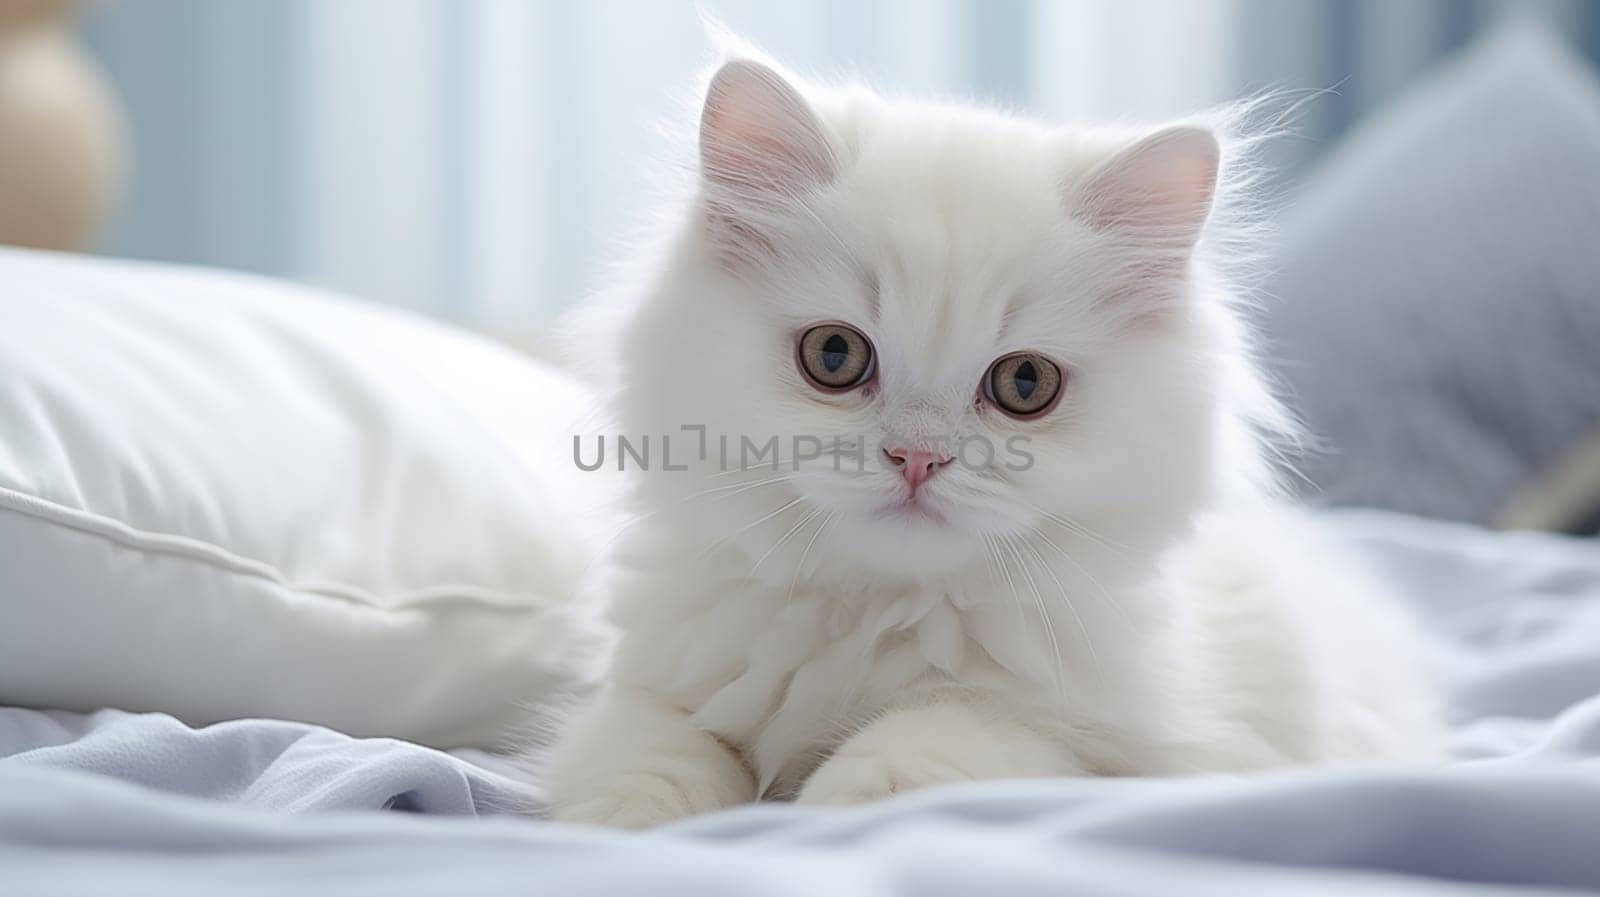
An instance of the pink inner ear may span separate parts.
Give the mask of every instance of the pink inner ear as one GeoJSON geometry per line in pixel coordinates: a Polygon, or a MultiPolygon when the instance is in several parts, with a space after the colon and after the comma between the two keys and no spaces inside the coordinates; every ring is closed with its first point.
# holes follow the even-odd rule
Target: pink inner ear
{"type": "Polygon", "coordinates": [[[820,124],[801,96],[771,68],[746,60],[734,60],[721,67],[711,81],[701,118],[700,145],[702,167],[707,180],[742,194],[761,193],[787,194],[831,179],[834,170],[831,150],[820,124]]]}
{"type": "Polygon", "coordinates": [[[1112,158],[1091,175],[1083,193],[1082,206],[1088,218],[1099,227],[1133,230],[1184,239],[1192,243],[1209,213],[1217,181],[1220,151],[1216,139],[1209,131],[1193,126],[1177,126],[1150,136],[1112,158]]]}

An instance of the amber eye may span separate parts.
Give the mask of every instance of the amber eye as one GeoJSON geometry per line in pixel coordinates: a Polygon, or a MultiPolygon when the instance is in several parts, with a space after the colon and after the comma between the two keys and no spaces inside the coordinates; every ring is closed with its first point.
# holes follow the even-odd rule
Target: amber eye
{"type": "Polygon", "coordinates": [[[851,389],[869,380],[874,370],[874,359],[872,346],[865,336],[853,328],[842,324],[821,324],[808,329],[800,338],[798,349],[799,364],[806,377],[818,388],[827,391],[841,391],[851,389]]]}
{"type": "Polygon", "coordinates": [[[1023,418],[1038,417],[1052,408],[1061,391],[1063,377],[1060,369],[1048,359],[1036,353],[1020,352],[1002,357],[992,365],[984,381],[985,396],[999,408],[1012,416],[1023,418]]]}

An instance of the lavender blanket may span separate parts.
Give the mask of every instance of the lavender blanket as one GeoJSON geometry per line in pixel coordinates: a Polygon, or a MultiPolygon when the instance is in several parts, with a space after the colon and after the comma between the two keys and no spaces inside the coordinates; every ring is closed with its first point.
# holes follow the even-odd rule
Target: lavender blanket
{"type": "Polygon", "coordinates": [[[1347,894],[1353,892],[1429,895],[1600,890],[1600,543],[1552,536],[1502,534],[1378,513],[1342,512],[1334,524],[1397,581],[1426,624],[1434,660],[1451,689],[1454,758],[1445,770],[1421,774],[1290,772],[1181,781],[1101,780],[990,783],[937,790],[846,813],[760,805],[690,821],[644,836],[569,829],[513,812],[537,807],[538,794],[480,754],[455,756],[385,739],[359,740],[295,723],[248,719],[194,730],[161,715],[0,710],[0,895],[476,894],[1075,894],[1347,894]]]}

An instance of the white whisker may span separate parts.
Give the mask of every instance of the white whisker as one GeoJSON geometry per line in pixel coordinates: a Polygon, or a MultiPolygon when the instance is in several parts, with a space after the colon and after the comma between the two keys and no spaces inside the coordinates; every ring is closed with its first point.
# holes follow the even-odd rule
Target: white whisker
{"type": "Polygon", "coordinates": [[[1020,639],[1025,643],[1029,641],[1026,614],[1014,579],[1007,568],[999,549],[999,545],[990,537],[985,536],[984,541],[986,549],[994,560],[996,567],[1004,578],[1010,592],[1017,615],[1020,639]]]}
{"type": "Polygon", "coordinates": [[[1058,593],[1074,617],[1084,639],[1085,646],[1095,670],[1096,678],[1103,681],[1104,673],[1096,654],[1090,634],[1067,589],[1060,579],[1036,548],[1025,540],[1018,543],[1022,548],[1026,548],[1034,559],[1057,586],[1058,593]]]}
{"type": "Polygon", "coordinates": [[[1120,616],[1130,629],[1134,626],[1132,619],[1106,588],[1078,561],[1068,552],[1035,527],[1031,532],[1038,537],[1040,542],[1052,549],[1077,570],[1091,585],[1102,599],[1120,616]]]}
{"type": "Polygon", "coordinates": [[[1053,620],[1035,580],[1011,537],[1002,537],[1002,545],[1010,551],[1032,592],[1036,607],[1040,614],[1050,653],[1052,679],[1057,690],[1058,712],[1066,706],[1066,697],[1064,664],[1053,620]]]}
{"type": "Polygon", "coordinates": [[[1056,524],[1115,553],[1122,554],[1128,550],[1126,546],[1109,539],[1083,524],[1069,517],[1050,511],[1023,497],[1022,501],[1047,520],[1056,524]]]}
{"type": "Polygon", "coordinates": [[[802,552],[796,567],[786,599],[786,604],[792,600],[801,577],[805,562],[813,546],[836,517],[836,512],[829,512],[819,526],[817,530],[806,544],[802,552]]]}
{"type": "Polygon", "coordinates": [[[772,547],[758,559],[756,563],[752,566],[747,575],[752,577],[765,561],[815,517],[822,513],[822,508],[814,508],[774,543],[772,547]]]}
{"type": "Polygon", "coordinates": [[[765,515],[733,532],[726,534],[714,541],[701,551],[698,557],[703,557],[730,540],[781,514],[804,501],[804,497],[796,497],[765,515]]]}

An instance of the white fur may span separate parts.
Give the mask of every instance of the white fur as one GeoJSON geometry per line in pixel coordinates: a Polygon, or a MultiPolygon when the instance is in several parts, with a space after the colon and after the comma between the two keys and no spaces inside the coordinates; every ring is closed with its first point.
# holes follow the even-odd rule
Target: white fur
{"type": "Polygon", "coordinates": [[[1172,774],[1322,763],[1379,763],[1427,759],[1432,752],[1433,706],[1415,671],[1406,629],[1375,583],[1275,495],[1270,445],[1291,429],[1253,369],[1236,299],[1221,274],[1232,255],[1240,147],[1204,120],[1162,130],[1050,128],[976,108],[886,101],[862,89],[790,88],[772,69],[739,61],[715,81],[702,130],[702,178],[647,276],[624,303],[616,410],[625,435],[669,434],[685,473],[654,468],[634,478],[634,520],[612,544],[602,589],[621,637],[607,686],[571,723],[548,771],[557,818],[640,827],[765,796],[844,804],[951,781],[1019,776],[1172,774]],[[1028,438],[1031,470],[947,468],[924,491],[945,523],[878,517],[905,488],[897,472],[874,465],[875,440],[890,434],[915,440],[962,434],[1028,438]],[[818,321],[847,321],[874,341],[880,371],[873,389],[829,396],[810,388],[793,363],[796,334],[818,321]],[[1066,366],[1065,399],[1044,419],[1014,421],[978,400],[977,387],[992,360],[1019,349],[1044,352],[1066,366]],[[717,436],[783,437],[783,464],[721,473],[717,436]],[[793,455],[793,434],[843,438],[847,461],[793,455]],[[705,425],[713,451],[697,462],[683,425],[705,425]],[[1221,186],[1210,188],[1221,138],[1221,186]]]}

